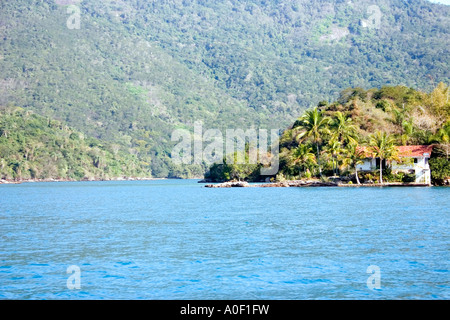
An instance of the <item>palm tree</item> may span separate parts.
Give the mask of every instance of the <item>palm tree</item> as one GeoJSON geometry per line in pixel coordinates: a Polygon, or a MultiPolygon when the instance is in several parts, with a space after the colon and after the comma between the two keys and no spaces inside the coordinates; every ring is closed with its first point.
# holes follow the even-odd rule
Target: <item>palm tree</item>
{"type": "Polygon", "coordinates": [[[302,131],[298,134],[297,138],[302,141],[307,138],[311,138],[316,147],[317,160],[319,167],[320,176],[322,176],[322,173],[320,161],[320,142],[322,141],[322,137],[330,132],[329,127],[331,120],[329,117],[325,117],[321,111],[320,112],[316,106],[313,110],[306,111],[304,115],[299,119],[298,124],[298,128],[302,131]]]}
{"type": "Polygon", "coordinates": [[[449,159],[450,139],[450,122],[448,122],[438,131],[437,136],[439,138],[441,145],[443,145],[445,148],[447,161],[449,159]]]}
{"type": "Polygon", "coordinates": [[[377,131],[377,132],[369,136],[369,141],[370,149],[373,153],[375,157],[380,159],[380,183],[383,184],[382,176],[383,164],[383,160],[390,160],[397,159],[397,150],[395,146],[395,141],[394,137],[384,132],[377,131]]]}
{"type": "Polygon", "coordinates": [[[409,143],[414,132],[413,120],[408,121],[404,120],[402,124],[402,130],[401,141],[402,145],[406,146],[409,143]]]}
{"type": "Polygon", "coordinates": [[[342,151],[341,142],[337,140],[337,139],[333,137],[333,138],[329,140],[326,150],[326,152],[330,155],[332,159],[333,169],[333,173],[336,177],[338,167],[337,169],[336,161],[339,155],[342,151]]]}
{"type": "Polygon", "coordinates": [[[358,172],[357,165],[362,164],[363,164],[366,157],[365,153],[363,149],[359,147],[358,143],[352,143],[346,146],[348,147],[345,149],[346,157],[343,162],[345,166],[349,166],[355,169],[355,173],[356,179],[358,186],[360,183],[360,181],[358,176],[358,172]]]}
{"type": "Polygon", "coordinates": [[[441,140],[441,138],[439,134],[439,131],[435,134],[428,130],[419,130],[414,132],[414,136],[417,144],[430,145],[435,143],[439,143],[441,140]]]}
{"type": "Polygon", "coordinates": [[[292,156],[292,163],[296,165],[300,164],[301,168],[304,170],[312,164],[316,162],[316,157],[313,152],[313,150],[309,145],[303,144],[301,144],[293,151],[292,156]]]}
{"type": "Polygon", "coordinates": [[[392,109],[392,112],[393,118],[391,119],[392,123],[393,123],[399,126],[403,126],[402,125],[405,120],[405,111],[404,109],[398,110],[400,109],[392,109]]]}
{"type": "Polygon", "coordinates": [[[356,143],[356,137],[357,127],[353,123],[352,119],[350,117],[346,117],[342,112],[339,111],[335,113],[335,116],[330,125],[333,136],[338,140],[341,144],[356,143]]]}

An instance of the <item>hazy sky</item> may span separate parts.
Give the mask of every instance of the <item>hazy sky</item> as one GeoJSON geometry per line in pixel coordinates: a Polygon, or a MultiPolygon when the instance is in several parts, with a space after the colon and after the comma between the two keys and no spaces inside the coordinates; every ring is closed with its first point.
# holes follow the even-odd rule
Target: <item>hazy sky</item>
{"type": "Polygon", "coordinates": [[[448,5],[450,5],[450,0],[429,0],[429,1],[437,3],[442,3],[448,5]]]}

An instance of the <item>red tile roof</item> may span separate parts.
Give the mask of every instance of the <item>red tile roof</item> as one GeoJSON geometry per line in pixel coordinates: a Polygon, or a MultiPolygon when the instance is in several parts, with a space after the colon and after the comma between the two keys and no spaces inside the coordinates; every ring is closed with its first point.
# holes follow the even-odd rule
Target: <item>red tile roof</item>
{"type": "MultiPolygon", "coordinates": [[[[425,154],[431,155],[433,149],[433,145],[415,145],[413,146],[397,146],[398,154],[399,157],[421,157],[425,154]]],[[[358,147],[358,149],[362,151],[367,158],[374,158],[373,154],[368,147],[358,147]]]]}
{"type": "Polygon", "coordinates": [[[414,146],[399,146],[397,147],[398,151],[398,155],[401,157],[421,157],[425,154],[431,155],[433,149],[433,145],[416,145],[414,146]]]}

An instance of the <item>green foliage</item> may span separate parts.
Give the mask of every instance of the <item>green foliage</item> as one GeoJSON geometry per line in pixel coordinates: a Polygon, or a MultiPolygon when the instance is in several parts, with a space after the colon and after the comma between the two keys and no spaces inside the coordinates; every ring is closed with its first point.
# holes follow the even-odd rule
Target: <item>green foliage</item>
{"type": "Polygon", "coordinates": [[[432,158],[434,159],[430,159],[429,163],[431,171],[431,176],[434,184],[442,185],[444,184],[444,180],[449,179],[450,179],[450,162],[448,159],[444,158],[432,158]]]}
{"type": "Polygon", "coordinates": [[[415,182],[416,178],[415,174],[404,174],[398,173],[398,174],[400,177],[402,182],[406,183],[410,183],[415,182]]]}
{"type": "Polygon", "coordinates": [[[254,182],[260,180],[260,173],[262,165],[258,164],[254,164],[250,163],[248,154],[248,150],[246,150],[242,158],[242,163],[239,162],[238,157],[238,153],[236,152],[232,155],[227,156],[223,158],[223,163],[217,164],[213,164],[205,175],[205,178],[213,182],[218,182],[234,180],[254,182]]]}
{"type": "Polygon", "coordinates": [[[391,168],[387,168],[383,169],[383,180],[387,182],[395,182],[412,183],[416,181],[416,177],[414,173],[397,172],[393,172],[391,168]]]}
{"type": "Polygon", "coordinates": [[[374,183],[378,183],[379,181],[379,175],[375,172],[363,172],[365,173],[361,173],[361,182],[366,183],[370,183],[370,182],[374,183]]]}
{"type": "Polygon", "coordinates": [[[305,144],[300,144],[297,148],[293,150],[290,154],[292,158],[288,160],[294,165],[293,169],[301,176],[301,175],[305,176],[308,175],[309,170],[314,167],[317,163],[316,161],[316,157],[313,152],[313,148],[309,145],[305,144]]]}
{"type": "Polygon", "coordinates": [[[20,180],[37,179],[65,179],[69,180],[96,179],[111,179],[121,177],[151,177],[151,172],[147,164],[141,161],[135,156],[107,142],[91,138],[86,138],[81,133],[77,132],[60,122],[40,116],[20,108],[0,108],[0,179],[20,180]]]}
{"type": "Polygon", "coordinates": [[[384,112],[388,112],[392,110],[389,101],[385,100],[383,100],[379,101],[376,105],[376,108],[378,108],[384,111],[384,112]]]}

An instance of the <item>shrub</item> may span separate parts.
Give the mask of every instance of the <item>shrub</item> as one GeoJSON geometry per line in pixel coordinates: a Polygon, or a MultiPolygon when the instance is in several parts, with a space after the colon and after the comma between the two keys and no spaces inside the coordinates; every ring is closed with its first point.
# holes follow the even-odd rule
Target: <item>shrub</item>
{"type": "Polygon", "coordinates": [[[445,180],[450,178],[450,161],[445,158],[433,158],[429,161],[431,172],[431,176],[433,184],[439,185],[443,185],[445,180]]]}
{"type": "Polygon", "coordinates": [[[275,181],[280,182],[286,181],[286,178],[283,173],[280,172],[280,173],[276,175],[275,181]]]}
{"type": "Polygon", "coordinates": [[[416,181],[416,177],[415,174],[405,174],[402,179],[402,182],[407,183],[411,183],[416,181]]]}
{"type": "Polygon", "coordinates": [[[376,104],[376,108],[381,109],[385,112],[389,112],[391,111],[391,107],[390,103],[386,100],[382,100],[380,101],[376,104]]]}
{"type": "Polygon", "coordinates": [[[395,180],[395,176],[392,172],[392,169],[388,167],[388,168],[383,169],[383,180],[392,182],[393,181],[395,180]]]}

